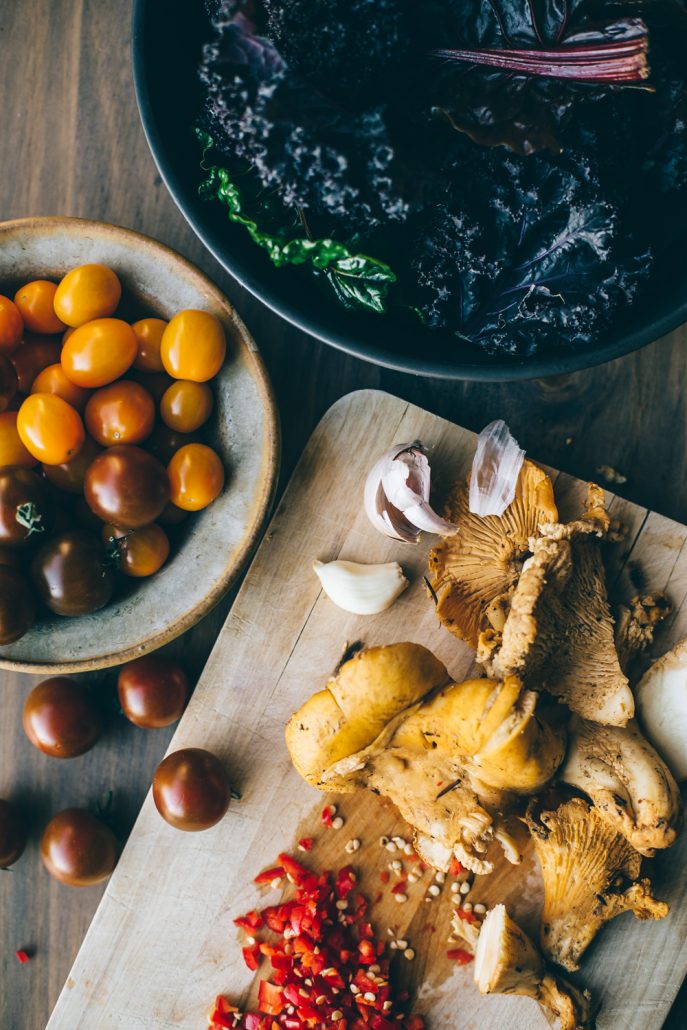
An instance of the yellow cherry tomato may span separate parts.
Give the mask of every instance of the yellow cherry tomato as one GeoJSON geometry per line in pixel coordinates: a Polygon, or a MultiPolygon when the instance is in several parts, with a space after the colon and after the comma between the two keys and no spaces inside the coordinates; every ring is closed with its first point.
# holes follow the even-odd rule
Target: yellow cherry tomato
{"type": "Polygon", "coordinates": [[[20,312],[15,303],[7,297],[0,295],[0,354],[9,356],[18,348],[23,338],[24,326],[20,312]]]}
{"type": "Polygon", "coordinates": [[[26,328],[33,332],[41,334],[56,334],[62,332],[65,328],[65,324],[56,316],[54,308],[54,299],[57,288],[56,284],[48,280],[34,280],[21,287],[15,294],[14,301],[20,313],[26,328]]]}
{"type": "Polygon", "coordinates": [[[170,499],[173,504],[186,511],[199,511],[214,501],[223,488],[225,475],[223,465],[216,452],[204,444],[192,443],[181,447],[173,456],[168,466],[168,473],[170,485],[170,499]]]}
{"type": "Polygon", "coordinates": [[[85,440],[84,426],[78,412],[59,396],[45,393],[32,394],[22,403],[17,416],[17,428],[21,441],[29,452],[43,464],[56,465],[68,462],[78,454],[85,440]]]}
{"type": "Polygon", "coordinates": [[[53,394],[60,397],[73,407],[79,411],[83,411],[90,395],[90,391],[74,384],[67,378],[59,361],[46,367],[38,373],[31,387],[31,393],[44,393],[53,394]]]}
{"type": "Polygon", "coordinates": [[[160,354],[162,335],[168,323],[160,318],[150,317],[139,320],[131,325],[137,339],[138,351],[134,364],[135,368],[145,372],[162,372],[164,368],[160,354]]]}
{"type": "Polygon", "coordinates": [[[165,424],[171,429],[182,433],[193,432],[206,422],[212,411],[214,400],[212,389],[206,384],[184,380],[176,380],[164,393],[160,402],[160,415],[165,424]]]}
{"type": "Polygon", "coordinates": [[[124,374],[133,363],[138,349],[135,335],[130,325],[122,320],[113,318],[99,318],[86,323],[75,329],[63,346],[60,360],[66,376],[75,385],[88,388],[95,388],[107,385],[124,374]]]}
{"type": "Polygon", "coordinates": [[[67,273],[58,285],[54,299],[54,311],[58,318],[67,326],[78,327],[92,320],[107,317],[115,311],[121,296],[121,284],[116,274],[109,268],[101,264],[94,263],[80,266],[67,273]]]}
{"type": "Polygon", "coordinates": [[[17,411],[7,411],[0,414],[0,468],[11,466],[32,467],[38,463],[32,454],[24,446],[17,430],[17,411]]]}
{"type": "Polygon", "coordinates": [[[172,377],[197,382],[205,382],[215,376],[222,366],[226,352],[226,340],[222,324],[214,315],[204,311],[189,309],[179,313],[172,318],[163,332],[160,351],[162,362],[165,369],[172,377]]]}
{"type": "Polygon", "coordinates": [[[150,576],[157,572],[167,559],[170,549],[169,540],[164,530],[155,523],[133,530],[123,529],[107,522],[102,531],[102,539],[107,549],[113,548],[119,570],[125,575],[136,578],[150,576]]]}

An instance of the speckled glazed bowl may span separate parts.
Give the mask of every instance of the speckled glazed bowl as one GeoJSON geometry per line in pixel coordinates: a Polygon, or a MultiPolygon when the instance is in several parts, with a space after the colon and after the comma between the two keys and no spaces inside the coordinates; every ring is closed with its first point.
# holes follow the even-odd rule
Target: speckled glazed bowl
{"type": "Polygon", "coordinates": [[[227,592],[255,545],[273,497],[279,461],[279,425],[269,381],[252,337],[226,298],[201,272],[167,247],[134,231],[98,222],[69,218],[33,218],[0,223],[0,293],[12,296],[16,287],[33,278],[58,278],[70,268],[88,262],[101,262],[115,269],[123,284],[122,312],[132,318],[147,312],[165,318],[186,307],[210,310],[223,321],[229,346],[225,365],[214,382],[216,401],[208,440],[222,456],[227,473],[225,490],[211,506],[187,520],[176,550],[161,571],[150,579],[135,581],[100,612],[74,619],[44,614],[29,633],[15,643],[0,648],[0,667],[39,672],[73,672],[115,665],[154,650],[195,624],[227,592]]]}

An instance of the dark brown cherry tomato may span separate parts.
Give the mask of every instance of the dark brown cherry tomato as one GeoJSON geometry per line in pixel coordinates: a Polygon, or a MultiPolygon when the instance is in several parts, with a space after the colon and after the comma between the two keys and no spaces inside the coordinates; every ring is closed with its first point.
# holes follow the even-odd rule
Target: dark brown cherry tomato
{"type": "Polygon", "coordinates": [[[20,554],[15,550],[5,547],[0,547],[0,566],[6,566],[17,569],[21,568],[20,554]]]}
{"type": "Polygon", "coordinates": [[[0,354],[0,413],[8,409],[16,394],[18,389],[18,381],[16,372],[14,366],[6,356],[0,354]]]}
{"type": "Polygon", "coordinates": [[[23,468],[10,468],[0,470],[0,545],[12,548],[25,548],[28,544],[39,543],[44,540],[54,524],[55,510],[45,483],[34,470],[23,468]]]}
{"type": "Polygon", "coordinates": [[[89,432],[97,442],[104,446],[111,446],[117,444],[137,444],[146,439],[152,431],[155,419],[155,405],[151,394],[137,382],[126,380],[121,380],[110,384],[94,392],[88,401],[85,411],[85,421],[89,432]]]}
{"type": "Polygon", "coordinates": [[[91,692],[79,682],[65,677],[53,677],[38,684],[29,694],[25,702],[23,712],[23,728],[30,742],[44,754],[57,758],[73,758],[85,753],[92,748],[100,736],[102,728],[101,716],[91,692]]]}
{"type": "Polygon", "coordinates": [[[66,463],[55,465],[43,465],[43,472],[47,479],[58,489],[66,493],[79,494],[83,492],[86,473],[90,466],[102,449],[91,437],[86,436],[78,455],[66,463]]]}
{"type": "Polygon", "coordinates": [[[18,349],[11,356],[11,362],[14,366],[18,381],[19,392],[26,394],[30,393],[32,385],[39,373],[49,366],[60,361],[62,345],[61,338],[48,337],[27,333],[18,349]]]}
{"type": "Polygon", "coordinates": [[[17,861],[24,851],[27,839],[27,829],[22,813],[17,805],[5,799],[0,799],[0,869],[5,869],[17,861]]]}
{"type": "Polygon", "coordinates": [[[164,530],[155,523],[135,529],[127,529],[106,523],[102,531],[102,538],[108,553],[112,555],[117,568],[125,575],[135,578],[147,577],[156,573],[166,561],[170,550],[169,540],[164,530]]]}
{"type": "Polygon", "coordinates": [[[74,887],[85,887],[97,884],[108,878],[116,866],[120,846],[113,833],[103,822],[86,810],[71,807],[55,815],[45,828],[41,842],[41,857],[48,872],[58,881],[74,887]]]}
{"type": "Polygon", "coordinates": [[[178,829],[192,832],[208,829],[221,820],[229,807],[231,796],[231,788],[226,771],[216,756],[206,750],[198,748],[187,748],[169,754],[157,768],[153,781],[153,798],[159,813],[169,824],[178,829]]]}
{"type": "Polygon", "coordinates": [[[202,430],[189,433],[181,433],[171,429],[163,423],[156,427],[146,443],[146,448],[157,457],[166,466],[177,451],[182,447],[191,443],[203,443],[205,439],[202,430]]]}
{"type": "Polygon", "coordinates": [[[55,613],[66,616],[75,616],[90,613],[98,610],[108,603],[114,591],[116,577],[114,568],[108,563],[105,549],[95,535],[81,530],[69,530],[53,537],[42,546],[33,559],[31,570],[33,582],[42,601],[55,613]]]}
{"type": "Polygon", "coordinates": [[[170,499],[169,482],[165,468],[154,456],[138,447],[130,445],[119,445],[107,449],[97,457],[86,474],[84,493],[91,510],[104,521],[126,528],[138,528],[155,521],[170,499]]]}
{"type": "Polygon", "coordinates": [[[72,524],[92,532],[100,536],[103,525],[102,520],[92,512],[84,497],[80,496],[75,499],[72,510],[72,524]]]}
{"type": "Polygon", "coordinates": [[[180,719],[189,697],[189,682],[185,672],[179,664],[162,655],[151,654],[124,665],[119,672],[117,683],[119,701],[125,716],[135,725],[148,729],[165,727],[180,719]]]}
{"type": "Polygon", "coordinates": [[[20,572],[6,565],[0,565],[0,645],[7,645],[21,638],[32,627],[35,617],[35,605],[32,592],[28,582],[20,572]]]}

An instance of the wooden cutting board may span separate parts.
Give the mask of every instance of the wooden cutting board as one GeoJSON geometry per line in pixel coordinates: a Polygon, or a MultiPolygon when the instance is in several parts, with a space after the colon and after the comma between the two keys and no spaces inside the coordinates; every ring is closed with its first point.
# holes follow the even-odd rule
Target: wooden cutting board
{"type": "MultiPolygon", "coordinates": [[[[160,819],[149,794],[50,1020],[49,1030],[162,1029],[204,1030],[208,1007],[218,992],[242,1001],[253,981],[242,960],[233,918],[261,902],[251,878],[304,835],[317,838],[310,860],[319,867],[340,866],[351,860],[343,845],[354,837],[363,845],[353,858],[369,897],[383,892],[374,917],[378,928],[388,925],[412,944],[416,959],[394,958],[400,977],[409,981],[432,1030],[541,1030],[551,1022],[533,1000],[479,996],[469,967],[456,967],[445,958],[452,897],[447,882],[439,898],[425,901],[432,873],[408,887],[408,903],[398,905],[378,877],[392,856],[379,846],[379,834],[410,836],[389,805],[370,795],[337,798],[346,825],[338,831],[324,829],[320,817],[325,797],[304,783],[291,768],[282,733],[289,715],[331,674],[346,644],[360,639],[371,645],[411,639],[432,648],[458,680],[472,668],[472,652],[440,628],[423,584],[428,540],[414,548],[382,538],[368,523],[361,504],[364,477],[378,455],[394,443],[421,439],[430,450],[436,495],[440,497],[452,479],[466,475],[474,453],[475,435],[387,394],[366,390],[346,396],[330,409],[312,436],[256,556],[170,747],[205,746],[225,761],[243,798],[217,827],[203,833],[178,833],[160,819]],[[336,608],[321,591],[311,561],[338,557],[369,562],[400,560],[412,585],[389,611],[373,617],[355,617],[336,608]]],[[[657,895],[671,902],[669,918],[645,925],[626,913],[607,927],[585,957],[579,978],[602,1003],[599,1030],[659,1030],[687,970],[687,834],[655,862],[657,895]]],[[[687,633],[687,528],[614,497],[610,509],[627,527],[626,539],[609,553],[611,594],[628,597],[644,586],[668,592],[675,612],[657,642],[660,652],[687,633]]],[[[476,879],[471,901],[507,901],[514,915],[536,934],[540,889],[537,866],[530,853],[521,867],[501,863],[491,877],[476,879]]],[[[562,517],[571,517],[580,507],[585,484],[551,470],[562,517]]]]}

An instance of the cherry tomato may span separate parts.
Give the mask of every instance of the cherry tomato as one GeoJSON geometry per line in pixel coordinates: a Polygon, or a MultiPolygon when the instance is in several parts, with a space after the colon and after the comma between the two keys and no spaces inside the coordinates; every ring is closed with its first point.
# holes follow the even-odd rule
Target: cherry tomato
{"type": "Polygon", "coordinates": [[[107,449],[99,455],[91,465],[87,473],[84,488],[86,500],[92,511],[104,521],[127,528],[138,528],[154,521],[160,514],[169,500],[169,481],[165,468],[154,456],[135,446],[119,445],[107,449]]]}
{"type": "Polygon", "coordinates": [[[92,748],[100,736],[102,729],[102,720],[97,706],[90,691],[80,683],[66,677],[54,677],[43,681],[33,688],[25,701],[22,720],[25,733],[31,743],[41,752],[54,758],[73,758],[85,753],[92,748]]]}
{"type": "Polygon", "coordinates": [[[187,434],[178,432],[161,423],[156,426],[146,444],[146,448],[158,458],[163,464],[168,465],[172,457],[181,447],[191,443],[205,443],[205,437],[202,430],[187,434]]]}
{"type": "Polygon", "coordinates": [[[160,318],[148,317],[133,323],[132,328],[136,336],[139,350],[133,367],[146,372],[163,372],[163,367],[160,350],[162,335],[168,323],[160,318]]]}
{"type": "Polygon", "coordinates": [[[189,513],[179,508],[175,505],[169,502],[165,507],[157,520],[164,526],[172,527],[180,524],[188,518],[189,513]]]}
{"type": "Polygon", "coordinates": [[[146,372],[142,372],[133,367],[127,373],[127,378],[139,384],[149,392],[155,402],[158,404],[168,387],[175,381],[165,372],[155,373],[146,372]]]}
{"type": "Polygon", "coordinates": [[[122,376],[132,364],[137,352],[136,338],[129,324],[120,319],[110,318],[99,318],[79,326],[64,344],[60,359],[67,378],[77,386],[95,388],[107,385],[122,376]]]}
{"type": "Polygon", "coordinates": [[[41,842],[41,857],[48,872],[58,881],[74,887],[85,887],[97,884],[109,877],[116,866],[119,850],[118,841],[110,829],[99,819],[86,810],[73,808],[62,811],[54,816],[45,828],[41,842]]]}
{"type": "Polygon", "coordinates": [[[21,287],[15,295],[14,302],[18,309],[25,326],[29,331],[41,334],[52,334],[61,333],[65,328],[65,324],[55,315],[54,299],[57,288],[56,284],[47,280],[35,280],[21,287]]]}
{"type": "Polygon", "coordinates": [[[7,566],[12,568],[19,569],[21,565],[20,556],[17,552],[8,547],[0,547],[0,566],[7,566]]]}
{"type": "Polygon", "coordinates": [[[179,664],[160,654],[151,654],[126,664],[120,669],[117,682],[119,702],[126,718],[135,725],[147,729],[166,727],[180,718],[187,704],[190,686],[185,672],[179,664]]]}
{"type": "Polygon", "coordinates": [[[12,354],[11,359],[17,375],[19,392],[26,394],[30,392],[33,382],[41,371],[54,363],[59,362],[62,346],[59,338],[26,334],[20,347],[12,354]]]}
{"type": "Polygon", "coordinates": [[[231,787],[226,771],[216,756],[206,750],[197,748],[187,748],[169,754],[157,768],[153,781],[153,796],[156,807],[163,818],[175,828],[188,831],[198,831],[210,828],[222,819],[229,807],[231,796],[231,787]]]}
{"type": "Polygon", "coordinates": [[[112,270],[101,264],[85,264],[74,269],[67,273],[58,285],[54,299],[54,311],[58,318],[67,326],[78,327],[94,319],[100,319],[113,314],[117,307],[121,296],[121,285],[117,276],[112,270]]]}
{"type": "Polygon", "coordinates": [[[85,440],[85,433],[83,423],[78,412],[59,396],[45,393],[36,393],[29,396],[20,407],[17,420],[17,430],[24,445],[31,454],[44,464],[63,464],[77,455],[85,440]]]}
{"type": "Polygon", "coordinates": [[[15,303],[7,297],[0,295],[0,354],[7,355],[14,353],[21,343],[24,331],[24,324],[20,313],[15,303]]]}
{"type": "Polygon", "coordinates": [[[31,570],[34,585],[42,601],[56,614],[67,616],[87,614],[98,610],[108,603],[114,591],[116,578],[114,569],[108,561],[105,550],[95,535],[81,530],[69,530],[52,537],[42,546],[33,559],[31,570]]]}
{"type": "Polygon", "coordinates": [[[218,454],[205,444],[188,444],[179,449],[169,462],[168,469],[172,503],[187,511],[196,511],[206,507],[216,499],[224,486],[224,468],[218,454]]]}
{"type": "Polygon", "coordinates": [[[0,414],[0,468],[11,466],[32,467],[38,464],[36,460],[25,447],[17,431],[17,411],[7,411],[0,414]]]}
{"type": "Polygon", "coordinates": [[[18,385],[17,375],[14,367],[8,358],[0,354],[0,413],[6,411],[17,393],[18,385]]]}
{"type": "Polygon", "coordinates": [[[17,805],[5,799],[0,798],[0,869],[5,869],[13,864],[23,854],[27,840],[27,829],[22,813],[17,805]]]}
{"type": "Polygon", "coordinates": [[[200,382],[204,382],[214,377],[222,366],[226,352],[226,338],[221,322],[213,315],[208,312],[189,309],[179,313],[172,318],[163,333],[160,351],[163,367],[174,378],[200,382]]]}
{"type": "Polygon", "coordinates": [[[31,387],[31,393],[43,393],[52,394],[60,397],[78,411],[83,412],[91,392],[74,384],[67,378],[59,361],[43,369],[36,377],[31,387]]]}
{"type": "Polygon", "coordinates": [[[57,489],[70,494],[79,494],[83,492],[86,473],[91,464],[102,450],[88,434],[78,454],[68,462],[57,465],[43,465],[43,472],[46,477],[57,489]]]}
{"type": "Polygon", "coordinates": [[[34,470],[16,467],[0,470],[0,545],[14,549],[20,549],[31,543],[42,542],[53,527],[55,516],[54,506],[45,483],[34,470]]]}
{"type": "Polygon", "coordinates": [[[161,527],[154,523],[134,530],[123,528],[107,523],[102,530],[102,538],[106,547],[114,550],[117,566],[122,573],[130,577],[141,578],[155,574],[162,566],[169,555],[170,547],[167,535],[161,527]]]}
{"type": "Polygon", "coordinates": [[[111,384],[95,392],[88,401],[85,413],[86,426],[95,440],[104,446],[127,443],[134,444],[139,443],[146,439],[152,431],[155,419],[155,404],[150,394],[139,383],[123,380],[111,384]]]}
{"type": "Polygon", "coordinates": [[[191,432],[197,429],[206,422],[212,411],[214,403],[214,397],[211,389],[207,384],[183,380],[177,380],[165,392],[160,403],[160,414],[162,419],[169,428],[175,431],[185,433],[191,432]]]}
{"type": "Polygon", "coordinates": [[[28,582],[20,572],[3,564],[0,568],[0,645],[4,646],[17,640],[27,632],[33,624],[35,616],[35,605],[32,593],[28,582]]]}

